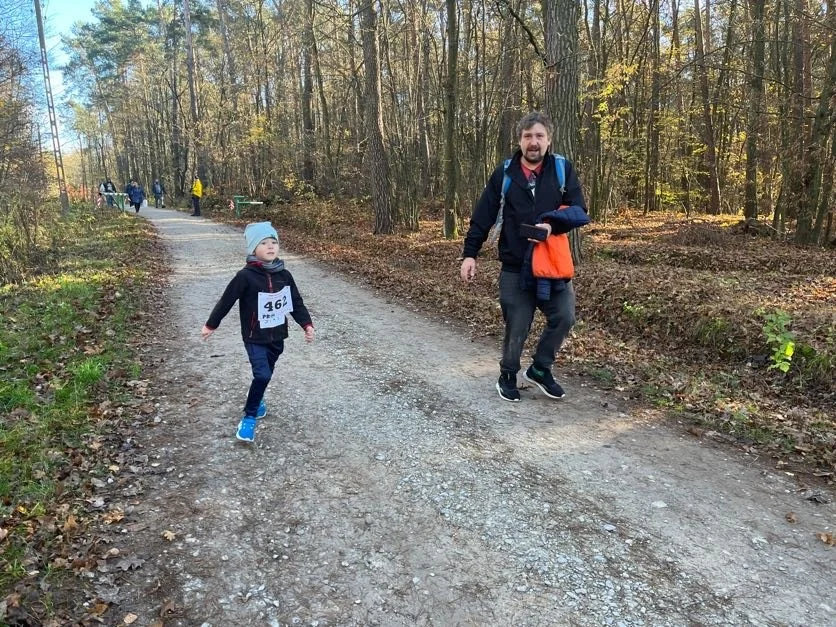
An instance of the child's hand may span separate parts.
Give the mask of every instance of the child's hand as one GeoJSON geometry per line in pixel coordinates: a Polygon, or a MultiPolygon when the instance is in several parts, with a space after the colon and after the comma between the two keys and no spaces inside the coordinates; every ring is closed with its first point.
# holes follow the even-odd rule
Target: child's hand
{"type": "Polygon", "coordinates": [[[207,340],[209,336],[214,333],[214,329],[209,328],[209,327],[204,324],[201,330],[201,336],[203,340],[207,340]]]}
{"type": "Polygon", "coordinates": [[[313,342],[314,340],[314,329],[312,326],[308,326],[304,331],[305,337],[305,341],[309,343],[313,342]]]}

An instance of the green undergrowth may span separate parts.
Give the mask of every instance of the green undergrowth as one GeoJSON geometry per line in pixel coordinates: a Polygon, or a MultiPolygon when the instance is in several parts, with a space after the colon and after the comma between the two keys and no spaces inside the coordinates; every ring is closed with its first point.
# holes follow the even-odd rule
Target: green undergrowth
{"type": "Polygon", "coordinates": [[[104,401],[112,402],[127,394],[126,380],[140,369],[131,352],[133,324],[149,274],[142,250],[150,239],[145,223],[122,214],[94,215],[75,205],[68,217],[56,221],[60,232],[38,256],[39,264],[28,267],[22,281],[0,286],[0,600],[10,595],[24,605],[28,590],[37,586],[39,610],[49,613],[50,583],[69,573],[67,549],[84,516],[80,505],[89,488],[88,481],[97,466],[95,439],[110,427],[98,407],[104,401]]]}

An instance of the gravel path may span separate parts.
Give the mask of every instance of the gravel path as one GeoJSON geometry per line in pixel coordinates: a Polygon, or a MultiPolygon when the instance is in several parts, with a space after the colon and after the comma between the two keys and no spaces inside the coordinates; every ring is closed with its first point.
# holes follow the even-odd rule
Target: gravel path
{"type": "Polygon", "coordinates": [[[147,349],[148,394],[157,404],[135,442],[126,443],[126,454],[149,462],[113,495],[128,515],[114,527],[114,545],[128,562],[97,580],[102,598],[113,602],[110,621],[133,615],[142,626],[164,618],[166,625],[836,625],[836,552],[815,534],[836,531],[836,508],[826,492],[813,499],[788,476],[742,451],[731,451],[618,409],[617,399],[603,396],[580,378],[562,378],[568,397],[555,402],[528,388],[518,404],[503,403],[494,391],[498,354],[495,342],[472,341],[442,319],[427,319],[304,258],[283,254],[313,316],[318,339],[308,346],[295,325],[266,396],[270,413],[259,425],[254,446],[235,441],[234,433],[250,377],[234,310],[209,342],[201,342],[198,330],[231,276],[244,264],[242,231],[173,211],[147,209],[140,216],[152,220],[169,251],[174,272],[155,343],[147,349]]]}

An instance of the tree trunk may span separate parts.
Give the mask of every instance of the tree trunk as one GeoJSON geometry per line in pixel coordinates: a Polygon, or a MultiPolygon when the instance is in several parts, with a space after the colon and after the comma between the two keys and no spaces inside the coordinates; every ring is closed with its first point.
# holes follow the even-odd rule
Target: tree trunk
{"type": "Polygon", "coordinates": [[[497,141],[494,161],[499,161],[505,158],[513,148],[515,140],[514,133],[514,127],[517,120],[521,117],[519,107],[514,96],[515,88],[519,83],[519,56],[516,51],[518,38],[518,26],[510,10],[500,26],[503,35],[500,40],[504,50],[500,57],[500,88],[502,92],[502,105],[500,112],[499,131],[497,135],[497,141]]]}
{"type": "Polygon", "coordinates": [[[365,73],[366,92],[365,97],[365,123],[368,145],[365,156],[366,170],[369,177],[372,203],[375,217],[374,234],[391,234],[394,230],[394,219],[389,196],[390,178],[388,160],[384,143],[384,129],[381,108],[381,83],[379,67],[379,47],[377,31],[377,13],[374,0],[362,4],[359,10],[360,15],[365,73]]]}
{"type": "MultiPolygon", "coordinates": [[[[319,98],[321,121],[321,127],[320,136],[324,144],[325,156],[331,172],[328,183],[329,190],[338,178],[338,174],[332,151],[330,135],[331,129],[330,114],[330,110],[326,95],[324,80],[317,50],[317,43],[315,37],[311,40],[312,45],[311,49],[313,65],[319,98]]],[[[315,140],[314,149],[316,146],[316,136],[315,140]]]]}
{"type": "MultiPolygon", "coordinates": [[[[552,150],[563,155],[572,162],[577,151],[579,120],[578,86],[579,82],[578,45],[578,30],[579,8],[575,0],[542,0],[546,56],[545,85],[545,107],[555,126],[554,135],[552,139],[552,150]]],[[[570,242],[574,263],[579,263],[582,258],[579,231],[576,229],[570,232],[570,242]]]]}
{"type": "Polygon", "coordinates": [[[430,146],[427,119],[426,103],[429,91],[427,78],[428,70],[428,55],[424,52],[427,48],[427,34],[422,26],[426,19],[426,4],[415,10],[414,8],[410,25],[410,37],[412,45],[412,61],[415,72],[415,108],[417,125],[414,151],[420,175],[416,189],[421,197],[426,197],[430,192],[430,146]]]}
{"type": "Polygon", "coordinates": [[[556,126],[552,140],[552,150],[564,155],[568,160],[573,161],[577,150],[579,119],[578,87],[579,81],[578,50],[578,30],[579,8],[575,0],[542,0],[546,57],[545,80],[545,110],[556,126]]]}
{"type": "MultiPolygon", "coordinates": [[[[716,215],[720,213],[720,196],[715,137],[711,107],[711,101],[707,71],[705,63],[705,47],[703,41],[704,30],[702,24],[699,4],[699,0],[694,0],[696,59],[696,69],[702,106],[703,122],[703,133],[706,149],[705,158],[708,175],[709,213],[716,215]]],[[[710,0],[706,0],[706,13],[709,13],[710,0]]]]}
{"type": "Polygon", "coordinates": [[[237,120],[239,91],[238,86],[237,66],[235,58],[232,51],[228,25],[227,6],[227,0],[216,0],[217,9],[220,28],[227,65],[231,88],[231,92],[230,96],[232,103],[233,118],[237,120]]]}
{"type": "Polygon", "coordinates": [[[834,164],[836,164],[836,125],[831,125],[830,154],[823,167],[821,191],[819,195],[819,204],[814,231],[820,235],[818,239],[820,243],[827,243],[829,238],[830,224],[834,211],[832,208],[831,201],[833,190],[834,164]]]}
{"type": "Polygon", "coordinates": [[[183,0],[184,24],[186,41],[187,63],[187,70],[189,86],[192,140],[194,143],[194,157],[196,162],[192,170],[204,178],[203,174],[200,170],[203,166],[200,145],[199,132],[197,128],[199,119],[199,112],[198,108],[195,63],[195,57],[192,36],[190,14],[189,0],[183,0]]]}
{"type": "Polygon", "coordinates": [[[313,88],[312,58],[314,45],[313,24],[313,0],[305,0],[304,7],[304,26],[301,61],[302,65],[302,83],[301,98],[302,120],[302,180],[310,184],[314,182],[315,171],[313,158],[315,149],[315,129],[312,110],[313,88]]]}
{"type": "MultiPolygon", "coordinates": [[[[827,146],[834,117],[832,101],[836,88],[836,35],[832,35],[828,71],[823,83],[807,149],[806,169],[803,179],[805,183],[805,195],[798,213],[795,241],[801,244],[813,244],[818,243],[825,215],[817,215],[822,178],[822,165],[828,161],[827,146]],[[816,228],[812,228],[814,219],[816,220],[816,228]]],[[[836,16],[836,11],[829,9],[828,20],[831,34],[835,26],[833,16],[836,16]]]]}
{"type": "Polygon", "coordinates": [[[458,38],[457,5],[456,0],[446,0],[447,14],[447,46],[448,56],[446,84],[444,89],[445,101],[444,116],[445,142],[445,187],[444,236],[448,239],[458,238],[458,187],[456,127],[457,110],[456,105],[458,93],[457,75],[458,71],[458,38]]]}
{"type": "Polygon", "coordinates": [[[761,105],[763,98],[763,77],[765,68],[764,59],[765,46],[764,35],[764,7],[763,0],[749,0],[750,17],[752,21],[751,74],[749,82],[749,96],[746,141],[746,160],[745,183],[744,217],[748,219],[756,219],[758,215],[758,194],[757,183],[758,161],[758,147],[760,135],[761,119],[761,105]]]}
{"type": "Polygon", "coordinates": [[[781,217],[785,220],[796,219],[806,194],[804,177],[806,168],[805,161],[807,143],[806,139],[805,106],[804,50],[805,46],[802,22],[804,18],[803,11],[803,0],[795,0],[794,12],[787,6],[792,42],[790,53],[786,55],[786,78],[790,87],[789,117],[787,127],[789,131],[784,146],[784,151],[787,156],[782,173],[781,206],[781,217]]]}
{"type": "Polygon", "coordinates": [[[651,36],[650,40],[651,50],[651,98],[648,113],[647,156],[645,172],[644,214],[659,210],[659,196],[657,192],[659,173],[659,126],[660,94],[661,86],[659,40],[660,36],[659,9],[659,0],[652,0],[649,10],[651,11],[651,36]]]}

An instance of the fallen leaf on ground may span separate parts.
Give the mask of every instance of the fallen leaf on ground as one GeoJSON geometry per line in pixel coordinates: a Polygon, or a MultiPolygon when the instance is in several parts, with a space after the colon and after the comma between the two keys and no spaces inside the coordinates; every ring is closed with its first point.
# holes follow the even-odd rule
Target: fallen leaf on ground
{"type": "Polygon", "coordinates": [[[109,607],[109,604],[105,602],[97,602],[94,606],[92,612],[95,616],[101,616],[106,613],[109,607]]]}
{"type": "Polygon", "coordinates": [[[107,525],[112,523],[121,521],[124,517],[124,513],[119,510],[113,510],[106,513],[102,518],[103,522],[107,525]]]}
{"type": "Polygon", "coordinates": [[[833,533],[829,532],[820,532],[816,534],[820,540],[829,546],[836,546],[836,537],[833,533]]]}
{"type": "Polygon", "coordinates": [[[78,524],[76,519],[73,514],[70,514],[64,523],[61,527],[62,531],[67,532],[74,530],[78,528],[78,524]]]}

